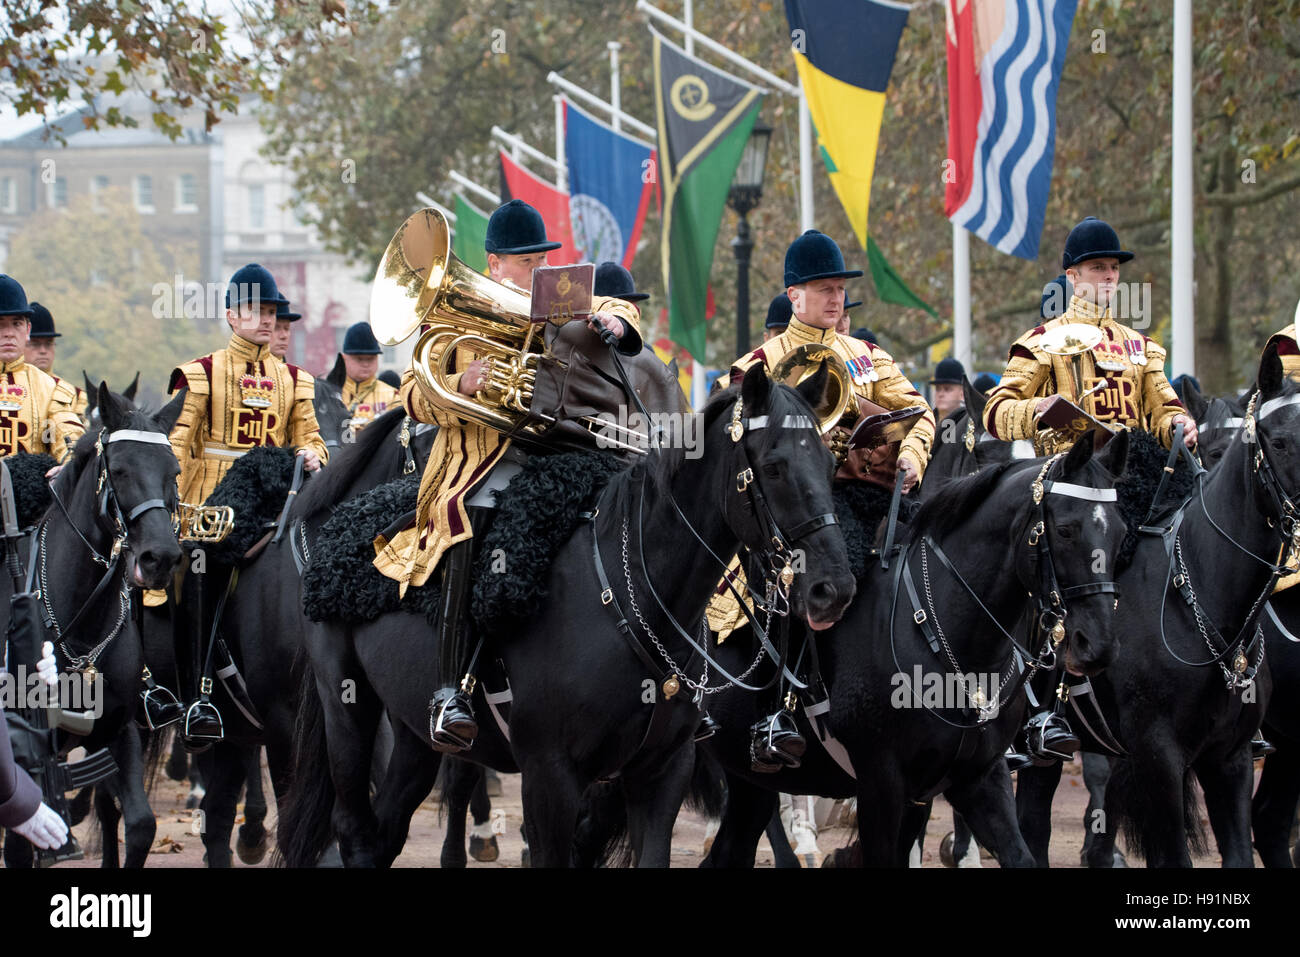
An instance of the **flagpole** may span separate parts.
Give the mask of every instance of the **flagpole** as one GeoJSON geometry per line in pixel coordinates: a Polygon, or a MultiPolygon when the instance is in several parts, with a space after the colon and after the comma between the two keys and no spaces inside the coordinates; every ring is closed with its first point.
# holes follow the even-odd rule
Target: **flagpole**
{"type": "Polygon", "coordinates": [[[435,209],[440,212],[447,221],[454,227],[458,217],[449,209],[436,201],[426,193],[422,191],[417,191],[414,197],[426,207],[430,207],[435,209]]]}
{"type": "Polygon", "coordinates": [[[555,152],[556,176],[555,182],[556,188],[562,192],[568,193],[567,178],[565,174],[564,114],[563,98],[562,94],[553,94],[556,144],[555,152]]]}
{"type": "Polygon", "coordinates": [[[970,268],[969,231],[956,223],[952,223],[953,251],[953,356],[973,375],[971,324],[970,268]]]}
{"type": "Polygon", "coordinates": [[[813,199],[812,125],[806,95],[801,84],[798,91],[799,105],[800,190],[800,232],[814,228],[815,217],[813,199]]]}
{"type": "Polygon", "coordinates": [[[511,158],[522,165],[520,153],[547,165],[561,175],[566,172],[565,165],[562,157],[558,160],[533,147],[516,134],[509,133],[498,126],[493,126],[489,134],[498,139],[511,148],[511,158]]]}
{"type": "Polygon", "coordinates": [[[1193,95],[1192,56],[1193,13],[1191,0],[1174,0],[1173,49],[1173,65],[1171,221],[1171,259],[1172,371],[1175,375],[1195,373],[1195,345],[1193,279],[1193,189],[1192,162],[1194,149],[1192,119],[1193,95]]]}
{"type": "MultiPolygon", "coordinates": [[[[547,82],[565,92],[575,99],[601,110],[612,113],[614,108],[610,103],[569,81],[553,70],[547,77],[547,82]]],[[[652,138],[658,135],[655,128],[641,121],[634,116],[620,110],[617,115],[620,122],[641,134],[652,138]]]]}
{"type": "Polygon", "coordinates": [[[500,196],[453,169],[448,171],[448,176],[452,181],[481,196],[496,206],[500,206],[502,201],[500,196]]]}
{"type": "Polygon", "coordinates": [[[607,46],[610,57],[610,73],[611,93],[610,98],[612,126],[615,132],[621,131],[621,98],[619,52],[622,45],[617,41],[608,41],[607,46]]]}

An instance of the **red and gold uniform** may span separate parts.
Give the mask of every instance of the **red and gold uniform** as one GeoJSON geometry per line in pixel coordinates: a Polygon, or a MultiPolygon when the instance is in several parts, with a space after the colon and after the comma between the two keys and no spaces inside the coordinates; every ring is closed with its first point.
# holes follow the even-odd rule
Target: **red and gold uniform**
{"type": "MultiPolygon", "coordinates": [[[[435,407],[419,389],[411,369],[404,373],[399,395],[406,410],[415,420],[439,426],[421,481],[414,525],[395,534],[391,539],[376,538],[374,566],[386,576],[398,582],[403,595],[407,587],[425,584],[448,548],[473,536],[465,502],[506,452],[511,442],[499,432],[435,407]]],[[[635,305],[618,298],[593,297],[592,312],[612,313],[639,335],[639,311],[635,305]]],[[[477,356],[459,349],[448,380],[451,390],[458,388],[460,376],[477,356]]],[[[437,363],[440,353],[430,355],[430,363],[437,363]]]]}
{"type": "Polygon", "coordinates": [[[1276,344],[1279,357],[1282,361],[1284,373],[1288,376],[1295,376],[1300,377],[1300,347],[1297,343],[1295,323],[1271,336],[1267,344],[1271,345],[1276,344]]]}
{"type": "Polygon", "coordinates": [[[0,362],[0,455],[9,455],[21,451],[36,454],[49,454],[59,463],[63,463],[69,456],[75,443],[84,433],[84,426],[75,412],[76,394],[68,382],[56,379],[27,362],[21,356],[9,362],[0,362]]]}
{"type": "Polygon", "coordinates": [[[359,382],[349,378],[345,379],[341,392],[342,400],[348,409],[352,428],[357,433],[399,400],[398,390],[375,377],[359,382]]]}
{"type": "Polygon", "coordinates": [[[62,384],[66,388],[74,392],[73,411],[84,426],[89,426],[89,420],[87,415],[88,403],[88,397],[84,389],[75,385],[68,380],[64,380],[57,376],[52,376],[56,383],[62,384]]]}
{"type": "Polygon", "coordinates": [[[1080,407],[1103,423],[1148,430],[1168,448],[1172,440],[1172,419],[1185,411],[1164,373],[1165,350],[1153,340],[1113,319],[1109,311],[1075,294],[1063,315],[1051,320],[1023,335],[1011,348],[1008,365],[998,385],[989,394],[983,421],[990,435],[1006,441],[1030,438],[1039,454],[1058,451],[1056,433],[1039,432],[1036,408],[1039,400],[1062,392],[1058,383],[1071,383],[1071,358],[1045,353],[1038,343],[1045,332],[1063,324],[1080,323],[1101,327],[1104,337],[1095,348],[1079,357],[1084,393],[1104,378],[1110,383],[1084,398],[1080,407]]]}
{"type": "Polygon", "coordinates": [[[184,406],[170,437],[181,468],[180,500],[197,505],[204,502],[233,463],[251,448],[263,446],[313,450],[324,464],[329,454],[320,434],[313,406],[314,380],[311,375],[270,355],[268,346],[256,344],[234,334],[226,348],[180,366],[172,375],[170,391],[188,388],[184,406]]]}

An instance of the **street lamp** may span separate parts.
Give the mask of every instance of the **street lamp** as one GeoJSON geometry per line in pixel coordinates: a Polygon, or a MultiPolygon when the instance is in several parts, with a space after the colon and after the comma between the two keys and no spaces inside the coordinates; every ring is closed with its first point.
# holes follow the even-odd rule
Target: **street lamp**
{"type": "Polygon", "coordinates": [[[756,123],[744,148],[728,194],[728,204],[738,213],[737,236],[731,243],[738,268],[737,287],[737,356],[745,356],[750,350],[749,305],[749,266],[753,247],[747,215],[760,203],[766,160],[772,128],[760,122],[756,123]]]}

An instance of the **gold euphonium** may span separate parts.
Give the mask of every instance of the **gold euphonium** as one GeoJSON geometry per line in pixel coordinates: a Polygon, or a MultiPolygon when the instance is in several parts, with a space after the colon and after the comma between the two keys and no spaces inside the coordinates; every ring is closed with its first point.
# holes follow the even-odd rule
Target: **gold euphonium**
{"type": "MultiPolygon", "coordinates": [[[[377,339],[384,345],[396,345],[427,324],[415,346],[412,363],[414,377],[423,395],[436,407],[513,437],[538,437],[551,421],[541,416],[529,416],[533,386],[543,346],[539,325],[531,321],[530,294],[512,284],[502,284],[472,269],[452,253],[450,231],[442,213],[427,207],[410,216],[398,229],[382,257],[371,289],[370,322],[377,339]],[[484,361],[483,385],[473,397],[463,395],[449,382],[449,364],[461,348],[484,361]]],[[[588,415],[583,424],[594,432],[627,431],[588,415]]],[[[608,440],[608,444],[640,453],[644,448],[616,437],[608,440]]]]}
{"type": "MultiPolygon", "coordinates": [[[[817,373],[824,363],[828,374],[827,386],[821,403],[813,410],[818,422],[818,430],[824,437],[838,426],[850,428],[859,416],[851,375],[845,362],[829,345],[811,343],[796,346],[772,364],[772,378],[793,388],[817,373]]],[[[838,462],[842,462],[847,454],[846,436],[831,440],[830,446],[838,462]]]]}

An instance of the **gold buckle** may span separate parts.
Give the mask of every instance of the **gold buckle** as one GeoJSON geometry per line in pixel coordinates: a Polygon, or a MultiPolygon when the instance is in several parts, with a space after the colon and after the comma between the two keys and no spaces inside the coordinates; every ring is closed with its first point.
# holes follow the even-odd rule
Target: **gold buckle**
{"type": "Polygon", "coordinates": [[[913,618],[914,622],[918,625],[922,624],[926,621],[928,616],[924,610],[919,609],[914,613],[913,618]]]}
{"type": "Polygon", "coordinates": [[[152,676],[150,670],[147,665],[142,668],[142,681],[147,682],[152,676]]]}
{"type": "Polygon", "coordinates": [[[213,686],[212,679],[209,677],[205,677],[201,679],[200,686],[200,690],[201,694],[208,695],[212,694],[213,686]]]}
{"type": "Polygon", "coordinates": [[[1045,526],[1043,521],[1039,521],[1031,530],[1028,541],[1031,546],[1036,546],[1042,535],[1045,534],[1045,526]]]}
{"type": "Polygon", "coordinates": [[[601,594],[601,600],[603,605],[609,605],[613,600],[613,595],[612,588],[605,588],[601,594]]]}
{"type": "Polygon", "coordinates": [[[466,694],[472,695],[476,688],[476,677],[467,673],[461,680],[459,686],[461,691],[466,694]]]}
{"type": "Polygon", "coordinates": [[[737,474],[737,492],[744,492],[749,484],[754,480],[752,468],[747,468],[737,474]]]}

